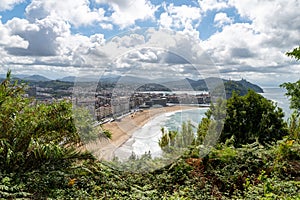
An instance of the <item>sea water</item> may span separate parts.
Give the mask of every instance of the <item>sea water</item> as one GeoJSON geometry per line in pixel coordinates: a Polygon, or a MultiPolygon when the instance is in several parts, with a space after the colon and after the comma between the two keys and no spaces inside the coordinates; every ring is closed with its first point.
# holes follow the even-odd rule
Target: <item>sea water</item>
{"type": "Polygon", "coordinates": [[[264,92],[265,93],[261,93],[261,95],[277,104],[278,107],[282,108],[285,115],[285,119],[287,120],[290,116],[292,114],[292,110],[289,108],[290,102],[289,104],[289,100],[287,96],[285,96],[286,91],[287,93],[286,89],[278,87],[265,87],[263,88],[264,92]]]}
{"type": "Polygon", "coordinates": [[[161,156],[162,152],[161,148],[160,148],[158,143],[160,138],[162,137],[162,133],[161,129],[163,128],[166,130],[180,130],[183,122],[190,121],[195,127],[194,131],[205,114],[208,108],[193,108],[193,109],[170,112],[158,115],[152,119],[142,127],[138,130],[133,133],[132,137],[128,140],[114,152],[114,155],[121,160],[126,160],[133,153],[138,156],[140,156],[150,151],[152,157],[157,157],[161,156]]]}

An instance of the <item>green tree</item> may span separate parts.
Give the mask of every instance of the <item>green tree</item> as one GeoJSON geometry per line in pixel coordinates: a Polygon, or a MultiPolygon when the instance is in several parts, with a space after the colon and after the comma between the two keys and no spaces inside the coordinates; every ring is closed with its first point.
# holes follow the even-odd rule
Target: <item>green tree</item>
{"type": "Polygon", "coordinates": [[[214,146],[218,140],[223,128],[226,115],[226,101],[221,99],[217,99],[216,103],[212,103],[209,110],[205,113],[205,118],[204,116],[198,126],[196,143],[197,145],[202,144],[208,147],[210,146],[214,146]]]}
{"type": "Polygon", "coordinates": [[[194,133],[193,126],[189,120],[188,122],[184,122],[183,121],[182,126],[180,131],[176,131],[172,130],[168,131],[164,130],[164,128],[161,129],[163,135],[159,141],[159,145],[162,149],[163,151],[167,152],[171,152],[174,150],[180,150],[186,148],[193,143],[196,137],[194,133]]]}
{"type": "Polygon", "coordinates": [[[295,58],[296,60],[300,60],[300,46],[296,48],[295,48],[291,51],[286,53],[287,56],[295,58]]]}
{"type": "Polygon", "coordinates": [[[165,131],[163,127],[161,130],[162,134],[162,136],[160,140],[159,141],[159,145],[161,149],[165,152],[169,153],[173,151],[171,150],[174,150],[175,143],[175,139],[178,133],[178,131],[165,131]]]}
{"type": "Polygon", "coordinates": [[[73,122],[72,113],[72,105],[66,101],[56,102],[52,104],[46,104],[38,103],[31,99],[26,98],[24,94],[26,85],[11,81],[11,72],[9,71],[5,80],[0,85],[0,172],[22,172],[34,170],[44,167],[53,169],[59,167],[66,166],[76,159],[92,157],[87,154],[79,152],[76,148],[81,142],[78,132],[73,122]]]}
{"type": "MultiPolygon", "coordinates": [[[[290,100],[290,108],[293,109],[295,109],[299,114],[300,108],[300,78],[297,82],[293,83],[289,82],[281,84],[280,86],[286,89],[287,91],[286,95],[289,96],[290,100]]],[[[295,58],[296,60],[300,60],[300,46],[291,51],[286,53],[287,56],[295,58]]]]}
{"type": "MultiPolygon", "coordinates": [[[[286,89],[287,91],[285,95],[289,97],[290,103],[290,108],[295,110],[289,119],[289,128],[290,136],[294,139],[295,139],[299,140],[300,136],[300,88],[300,78],[297,82],[293,83],[289,82],[281,84],[280,86],[286,89]]],[[[289,56],[294,58],[299,61],[300,59],[300,47],[298,47],[293,50],[293,51],[285,53],[289,56]]]]}
{"type": "Polygon", "coordinates": [[[111,139],[112,135],[109,130],[105,130],[101,125],[95,126],[92,125],[96,123],[93,116],[90,112],[89,110],[84,107],[74,106],[73,109],[73,115],[72,115],[75,126],[80,137],[81,143],[82,144],[86,144],[90,142],[93,142],[99,138],[99,139],[103,139],[108,140],[106,139],[111,139]]]}
{"type": "Polygon", "coordinates": [[[244,96],[238,96],[237,94],[233,94],[233,96],[227,100],[227,111],[225,121],[224,128],[220,137],[220,141],[224,142],[229,139],[233,136],[235,139],[235,145],[239,146],[242,144],[252,143],[256,141],[257,138],[260,143],[268,143],[280,139],[287,134],[287,129],[285,121],[283,120],[284,114],[281,108],[276,105],[259,94],[258,94],[251,90],[244,96]]]}

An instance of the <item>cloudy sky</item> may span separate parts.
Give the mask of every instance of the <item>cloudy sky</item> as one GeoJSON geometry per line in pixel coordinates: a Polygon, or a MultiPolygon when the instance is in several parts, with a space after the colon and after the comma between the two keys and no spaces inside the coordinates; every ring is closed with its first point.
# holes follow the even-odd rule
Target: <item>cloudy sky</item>
{"type": "Polygon", "coordinates": [[[297,81],[300,77],[300,63],[286,56],[285,53],[300,45],[300,0],[183,0],[171,1],[149,0],[0,0],[0,73],[6,73],[7,69],[12,69],[14,74],[38,74],[53,78],[60,78],[64,76],[89,74],[98,75],[104,72],[119,74],[141,75],[154,78],[183,77],[197,78],[201,76],[220,76],[224,78],[239,79],[244,78],[252,82],[262,85],[277,85],[286,81],[297,81]]]}

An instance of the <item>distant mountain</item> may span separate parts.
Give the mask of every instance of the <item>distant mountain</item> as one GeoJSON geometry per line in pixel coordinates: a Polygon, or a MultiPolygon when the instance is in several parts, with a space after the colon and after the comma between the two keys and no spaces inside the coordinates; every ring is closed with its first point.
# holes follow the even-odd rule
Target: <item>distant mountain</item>
{"type": "Polygon", "coordinates": [[[119,78],[117,82],[119,83],[126,84],[144,84],[151,83],[151,81],[149,79],[137,77],[131,76],[123,76],[119,77],[119,78]]]}
{"type": "Polygon", "coordinates": [[[43,76],[39,75],[30,75],[32,76],[27,76],[20,79],[28,81],[40,82],[49,81],[51,80],[43,76]]]}
{"type": "Polygon", "coordinates": [[[68,82],[73,82],[77,79],[76,78],[75,76],[66,76],[68,77],[64,77],[60,79],[58,79],[59,81],[68,82]]]}
{"type": "Polygon", "coordinates": [[[100,78],[100,82],[102,83],[109,84],[113,84],[117,82],[118,82],[118,80],[122,77],[120,76],[116,76],[118,75],[114,76],[103,76],[100,78]]]}
{"type": "Polygon", "coordinates": [[[105,76],[101,77],[95,76],[82,76],[78,77],[74,76],[68,76],[58,79],[57,80],[65,82],[98,82],[99,80],[106,83],[112,83],[117,82],[120,77],[121,76],[105,76]]]}
{"type": "MultiPolygon", "coordinates": [[[[100,82],[100,84],[117,84],[140,85],[139,90],[149,91],[151,88],[153,91],[162,90],[168,91],[185,90],[206,91],[210,90],[211,91],[215,89],[222,89],[222,85],[225,85],[226,97],[228,98],[232,95],[233,91],[237,92],[240,95],[244,95],[251,89],[258,93],[263,93],[263,89],[257,85],[251,83],[244,79],[238,81],[222,79],[212,77],[204,79],[195,80],[187,78],[178,80],[170,79],[160,79],[152,80],[145,78],[130,76],[106,75],[101,77],[95,76],[81,76],[83,77],[70,76],[64,77],[55,81],[53,81],[43,76],[39,75],[13,75],[14,78],[25,80],[31,82],[30,84],[39,82],[44,85],[42,86],[51,85],[53,88],[55,84],[65,88],[70,87],[75,82],[100,82]],[[65,82],[66,84],[61,83],[65,82]]],[[[6,74],[0,74],[0,79],[4,79],[6,76],[6,74]]]]}
{"type": "Polygon", "coordinates": [[[199,89],[195,87],[199,86],[200,82],[190,79],[180,79],[182,80],[171,81],[165,82],[161,84],[165,86],[165,87],[170,88],[170,89],[175,91],[178,90],[200,90],[207,90],[207,88],[206,86],[200,89],[199,89]]]}
{"type": "Polygon", "coordinates": [[[225,89],[226,95],[227,98],[231,97],[234,91],[238,93],[240,95],[246,95],[249,89],[253,90],[258,93],[263,93],[263,89],[257,85],[251,83],[243,79],[239,81],[230,80],[222,79],[212,77],[210,78],[196,80],[190,79],[188,78],[176,81],[167,82],[163,84],[165,86],[172,89],[183,90],[194,89],[192,90],[199,91],[205,91],[217,89],[222,89],[222,85],[223,83],[225,89]],[[209,86],[210,88],[207,87],[209,86]]]}
{"type": "Polygon", "coordinates": [[[194,90],[201,91],[208,90],[206,82],[204,79],[195,80],[187,78],[185,80],[189,83],[194,90]]]}
{"type": "Polygon", "coordinates": [[[155,91],[160,90],[167,91],[174,90],[172,91],[178,90],[182,90],[180,91],[187,90],[204,91],[213,90],[222,87],[224,84],[227,98],[231,97],[233,90],[234,91],[241,95],[245,95],[249,89],[251,89],[258,93],[263,93],[263,89],[256,85],[249,82],[244,79],[238,81],[222,79],[212,77],[204,79],[195,80],[187,78],[173,81],[169,81],[163,82],[159,82],[155,80],[151,80],[144,78],[139,78],[131,76],[124,76],[120,77],[111,77],[101,78],[100,81],[101,83],[120,84],[135,84],[144,85],[139,88],[139,91],[151,91],[149,90],[155,91]]]}

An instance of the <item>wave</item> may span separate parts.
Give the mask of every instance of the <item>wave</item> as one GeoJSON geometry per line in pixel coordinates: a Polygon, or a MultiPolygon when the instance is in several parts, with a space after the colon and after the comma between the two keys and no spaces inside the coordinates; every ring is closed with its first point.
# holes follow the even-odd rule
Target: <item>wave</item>
{"type": "Polygon", "coordinates": [[[151,152],[152,157],[157,157],[161,156],[162,152],[160,146],[159,148],[158,142],[162,135],[161,128],[163,127],[167,130],[174,130],[172,129],[178,130],[181,128],[182,122],[190,120],[192,122],[198,124],[201,120],[208,108],[194,108],[192,109],[175,111],[161,114],[157,116],[152,119],[142,127],[134,132],[131,138],[127,141],[115,151],[115,156],[119,158],[119,160],[127,160],[129,156],[133,153],[138,156],[140,156],[146,153],[151,152]]]}

